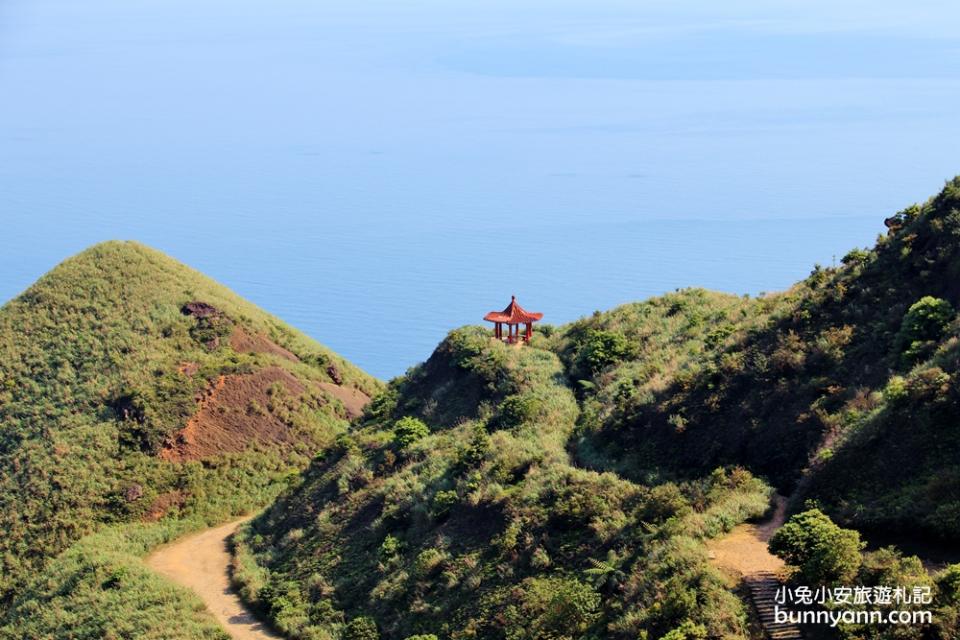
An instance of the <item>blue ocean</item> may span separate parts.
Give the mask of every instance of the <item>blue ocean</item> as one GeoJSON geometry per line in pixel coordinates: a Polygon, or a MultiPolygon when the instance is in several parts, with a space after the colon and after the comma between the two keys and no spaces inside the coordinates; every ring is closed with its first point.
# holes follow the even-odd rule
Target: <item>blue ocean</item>
{"type": "Polygon", "coordinates": [[[383,379],[425,358],[448,330],[504,307],[515,293],[522,305],[557,323],[682,287],[700,286],[742,294],[783,289],[820,264],[836,262],[852,247],[873,244],[884,217],[935,192],[960,169],[960,4],[941,2],[698,2],[440,1],[246,0],[4,0],[0,5],[0,301],[12,298],[60,260],[100,240],[136,238],[209,274],[383,379]]]}

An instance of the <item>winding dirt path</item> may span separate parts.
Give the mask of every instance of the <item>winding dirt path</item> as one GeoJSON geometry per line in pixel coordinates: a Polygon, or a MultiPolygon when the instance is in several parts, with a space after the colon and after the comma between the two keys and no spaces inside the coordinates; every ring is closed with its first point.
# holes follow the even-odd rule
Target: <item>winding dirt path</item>
{"type": "Polygon", "coordinates": [[[774,614],[775,594],[780,585],[784,568],[784,562],[769,552],[767,544],[775,532],[784,524],[786,517],[787,499],[778,495],[774,497],[775,510],[772,516],[762,523],[741,525],[734,528],[727,536],[707,542],[711,560],[720,569],[742,580],[748,589],[759,619],[768,638],[772,640],[802,640],[801,630],[794,624],[776,622],[774,614]]]}
{"type": "Polygon", "coordinates": [[[773,535],[785,522],[787,502],[786,498],[778,495],[774,497],[775,509],[773,515],[766,521],[756,524],[745,524],[735,527],[728,535],[708,542],[708,547],[714,564],[727,572],[747,578],[763,572],[778,573],[784,568],[784,562],[768,551],[767,544],[773,535]]]}
{"type": "Polygon", "coordinates": [[[184,537],[156,550],[145,559],[147,565],[157,572],[197,593],[230,636],[237,640],[260,640],[281,638],[262,623],[247,609],[230,584],[229,569],[231,559],[226,540],[247,518],[239,520],[184,537]]]}

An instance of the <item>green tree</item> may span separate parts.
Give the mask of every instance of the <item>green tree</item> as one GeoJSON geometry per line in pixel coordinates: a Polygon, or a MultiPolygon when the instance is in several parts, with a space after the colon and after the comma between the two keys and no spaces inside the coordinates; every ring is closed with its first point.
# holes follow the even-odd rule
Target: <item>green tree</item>
{"type": "Polygon", "coordinates": [[[774,534],[769,544],[770,551],[798,570],[800,576],[813,584],[817,584],[849,580],[855,575],[862,562],[861,550],[864,546],[857,531],[840,528],[825,514],[816,508],[794,516],[774,534]]]}

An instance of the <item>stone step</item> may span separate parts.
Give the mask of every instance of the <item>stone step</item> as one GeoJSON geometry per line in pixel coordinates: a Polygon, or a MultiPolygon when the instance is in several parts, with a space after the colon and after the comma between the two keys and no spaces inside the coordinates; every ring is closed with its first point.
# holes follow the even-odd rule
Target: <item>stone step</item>
{"type": "Polygon", "coordinates": [[[765,633],[770,640],[803,640],[802,634],[798,627],[792,623],[776,621],[775,612],[777,604],[776,597],[781,585],[779,579],[774,573],[764,572],[752,576],[746,580],[746,584],[749,589],[753,603],[765,633]]]}

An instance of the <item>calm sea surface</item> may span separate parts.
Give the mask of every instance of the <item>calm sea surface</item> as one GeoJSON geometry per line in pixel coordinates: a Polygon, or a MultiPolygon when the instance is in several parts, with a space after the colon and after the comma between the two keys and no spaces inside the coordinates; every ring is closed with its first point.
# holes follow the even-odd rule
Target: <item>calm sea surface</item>
{"type": "Polygon", "coordinates": [[[394,376],[425,357],[445,332],[506,304],[512,294],[554,323],[693,284],[738,293],[779,290],[854,246],[872,244],[885,216],[933,193],[960,168],[960,9],[956,2],[616,2],[605,0],[530,2],[358,2],[314,0],[1,0],[0,5],[0,300],[10,299],[63,258],[103,239],[136,239],[161,249],[218,279],[381,377],[394,376]]]}

